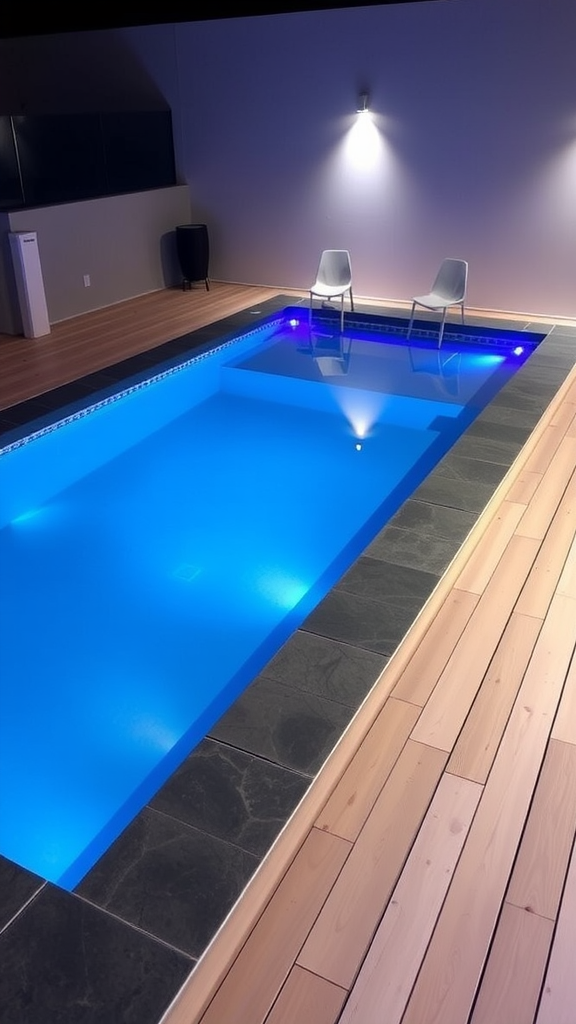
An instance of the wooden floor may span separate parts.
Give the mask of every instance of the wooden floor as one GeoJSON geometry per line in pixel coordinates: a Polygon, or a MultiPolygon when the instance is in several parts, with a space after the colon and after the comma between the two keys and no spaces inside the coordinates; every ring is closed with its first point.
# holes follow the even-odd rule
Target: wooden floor
{"type": "MultiPolygon", "coordinates": [[[[164,1024],[533,1024],[576,1024],[576,654],[576,375],[573,371],[330,758],[164,1019],[164,1024]]],[[[54,351],[16,362],[5,353],[19,341],[0,339],[0,371],[7,405],[36,393],[44,369],[52,382],[83,372],[89,317],[83,346],[71,322],[53,331],[54,351]]],[[[130,313],[116,337],[115,354],[130,324],[132,344],[147,348],[165,339],[160,322],[170,295],[123,304],[130,313]]],[[[235,289],[224,285],[203,296],[209,321],[225,315],[221,303],[247,305],[274,294],[272,290],[235,289]]],[[[110,362],[109,341],[97,342],[107,313],[92,314],[91,357],[110,362]]],[[[174,334],[192,329],[177,322],[174,334]]]]}

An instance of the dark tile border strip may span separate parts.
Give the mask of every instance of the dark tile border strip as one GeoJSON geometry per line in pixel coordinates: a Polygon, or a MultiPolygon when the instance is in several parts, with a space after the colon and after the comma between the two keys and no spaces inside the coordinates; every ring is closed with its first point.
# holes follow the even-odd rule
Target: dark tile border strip
{"type": "MultiPolygon", "coordinates": [[[[122,1018],[124,1024],[155,1024],[275,838],[469,532],[513,460],[576,361],[576,329],[549,324],[548,336],[533,356],[483,412],[316,609],[70,895],[0,857],[0,948],[5,966],[0,981],[3,1024],[69,1024],[88,1024],[122,1018]]],[[[104,388],[113,390],[144,371],[219,340],[295,302],[284,295],[0,414],[0,445],[22,435],[24,424],[45,423],[104,388]]],[[[473,326],[480,331],[531,330],[530,320],[514,319],[496,327],[476,316],[473,326]]],[[[365,312],[381,319],[382,310],[365,305],[365,312]]]]}

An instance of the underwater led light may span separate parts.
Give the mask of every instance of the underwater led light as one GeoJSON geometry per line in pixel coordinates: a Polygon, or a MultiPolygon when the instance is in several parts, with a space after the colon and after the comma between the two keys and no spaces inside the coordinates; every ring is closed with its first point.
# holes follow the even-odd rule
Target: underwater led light
{"type": "Polygon", "coordinates": [[[299,326],[300,322],[298,319],[294,318],[290,320],[289,321],[289,326],[293,327],[294,328],[298,326],[299,326]]]}
{"type": "Polygon", "coordinates": [[[357,113],[367,113],[369,109],[368,104],[368,99],[369,99],[367,91],[362,91],[359,96],[359,99],[357,109],[357,113]]]}
{"type": "Polygon", "coordinates": [[[521,346],[516,346],[513,350],[513,354],[517,356],[519,356],[523,354],[524,350],[525,349],[521,346]]]}

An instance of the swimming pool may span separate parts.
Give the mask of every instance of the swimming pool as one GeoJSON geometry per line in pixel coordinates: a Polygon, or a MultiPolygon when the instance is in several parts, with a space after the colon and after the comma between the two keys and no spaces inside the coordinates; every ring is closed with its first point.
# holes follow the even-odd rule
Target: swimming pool
{"type": "Polygon", "coordinates": [[[318,601],[533,349],[526,335],[486,338],[480,346],[468,337],[457,351],[447,343],[439,353],[433,338],[409,346],[366,323],[341,338],[327,320],[310,333],[299,311],[288,311],[243,337],[132,387],[4,449],[0,462],[1,558],[5,570],[0,612],[4,625],[1,676],[12,683],[2,726],[2,853],[63,887],[72,887],[318,601]],[[512,354],[521,339],[523,353],[512,354]]]}

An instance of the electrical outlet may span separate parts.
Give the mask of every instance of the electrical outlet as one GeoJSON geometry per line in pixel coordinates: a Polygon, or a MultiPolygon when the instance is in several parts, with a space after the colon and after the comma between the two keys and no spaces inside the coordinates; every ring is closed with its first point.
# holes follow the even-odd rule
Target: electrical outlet
{"type": "Polygon", "coordinates": [[[89,274],[84,274],[83,280],[84,284],[84,287],[90,287],[91,283],[90,276],[89,274]]]}

